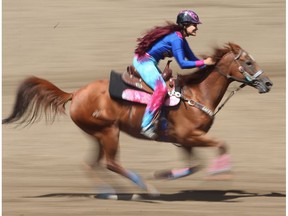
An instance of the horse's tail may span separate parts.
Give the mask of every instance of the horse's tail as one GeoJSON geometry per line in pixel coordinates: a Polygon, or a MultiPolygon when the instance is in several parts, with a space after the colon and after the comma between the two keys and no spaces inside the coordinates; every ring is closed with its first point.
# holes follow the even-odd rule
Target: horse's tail
{"type": "Polygon", "coordinates": [[[19,87],[16,99],[13,110],[9,117],[2,120],[2,124],[7,124],[16,122],[20,124],[27,124],[25,125],[33,124],[35,121],[40,119],[44,112],[47,121],[53,122],[57,114],[65,114],[65,105],[68,101],[72,99],[73,93],[67,93],[61,90],[49,81],[35,77],[30,77],[23,81],[19,87]]]}

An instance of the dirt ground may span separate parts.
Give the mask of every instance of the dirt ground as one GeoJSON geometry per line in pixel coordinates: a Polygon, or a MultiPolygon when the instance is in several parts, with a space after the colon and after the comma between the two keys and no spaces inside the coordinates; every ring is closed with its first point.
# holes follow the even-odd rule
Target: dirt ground
{"type": "MultiPolygon", "coordinates": [[[[285,1],[246,0],[240,1],[220,0],[180,1],[148,0],[143,1],[131,0],[46,0],[3,0],[3,27],[2,116],[7,116],[11,111],[17,87],[20,81],[31,74],[48,80],[67,92],[73,91],[95,79],[108,78],[111,69],[122,71],[131,63],[137,37],[153,26],[162,24],[167,20],[174,21],[177,13],[180,9],[186,8],[196,10],[203,23],[199,28],[197,37],[187,39],[196,55],[209,53],[214,45],[221,45],[230,41],[235,42],[251,53],[274,83],[271,93],[259,95],[256,90],[248,87],[240,91],[219,114],[209,134],[228,141],[232,157],[234,178],[229,181],[205,181],[206,169],[192,176],[172,181],[149,180],[160,192],[160,196],[152,198],[147,196],[127,180],[111,173],[102,172],[103,179],[115,188],[121,200],[108,200],[96,199],[97,188],[101,183],[88,178],[81,165],[93,150],[92,141],[74,125],[68,115],[60,117],[53,125],[46,125],[44,120],[30,127],[22,129],[4,125],[2,129],[2,175],[3,181],[2,214],[6,216],[91,215],[198,215],[230,216],[255,215],[285,215],[286,188],[285,104],[285,1]],[[140,193],[140,200],[130,200],[129,195],[140,193]]],[[[120,159],[124,166],[136,171],[147,178],[156,170],[177,167],[181,161],[181,154],[178,148],[169,144],[136,140],[122,133],[120,159]]],[[[215,154],[214,149],[197,149],[197,154],[205,166],[209,164],[215,154]]],[[[172,64],[175,73],[181,72],[174,60],[172,64]]],[[[238,85],[232,84],[228,92],[238,85]]]]}

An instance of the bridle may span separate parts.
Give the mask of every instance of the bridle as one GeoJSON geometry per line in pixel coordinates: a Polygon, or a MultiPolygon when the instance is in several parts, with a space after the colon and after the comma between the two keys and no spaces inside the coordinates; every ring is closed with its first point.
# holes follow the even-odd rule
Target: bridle
{"type": "MultiPolygon", "coordinates": [[[[239,61],[239,60],[242,55],[244,51],[241,48],[239,52],[233,59],[233,60],[230,65],[231,65],[235,60],[239,67],[238,68],[238,69],[240,73],[244,76],[244,79],[237,78],[237,77],[226,74],[223,73],[218,66],[215,67],[217,72],[224,76],[228,79],[232,79],[233,81],[237,81],[241,83],[243,83],[229,94],[229,95],[222,104],[218,107],[216,112],[212,115],[214,116],[219,112],[230,99],[233,96],[240,90],[246,86],[246,85],[253,86],[257,85],[257,77],[258,77],[264,72],[261,69],[252,75],[246,71],[242,65],[239,61]]],[[[229,53],[235,54],[231,51],[227,53],[224,55],[231,54],[229,53]]],[[[252,60],[254,59],[248,54],[252,60]]],[[[246,54],[248,53],[246,52],[245,52],[246,54]]]]}
{"type": "MultiPolygon", "coordinates": [[[[238,65],[238,69],[240,73],[244,76],[244,80],[240,78],[226,74],[216,65],[215,67],[217,72],[228,79],[229,80],[236,81],[242,83],[239,87],[232,91],[222,104],[218,107],[216,112],[214,112],[207,107],[198,102],[193,100],[194,99],[189,99],[185,98],[181,93],[181,98],[189,104],[187,105],[193,106],[201,110],[211,117],[212,118],[214,118],[216,114],[220,111],[233,95],[243,88],[247,85],[252,86],[256,86],[257,84],[257,79],[263,72],[263,70],[259,70],[257,71],[252,75],[244,69],[251,66],[252,70],[256,68],[250,63],[246,61],[245,63],[247,67],[244,67],[240,60],[239,60],[241,56],[245,53],[254,61],[252,57],[246,52],[241,49],[240,49],[239,53],[235,56],[229,65],[229,68],[235,61],[238,65]]],[[[221,59],[226,55],[230,55],[231,53],[235,55],[233,51],[230,51],[225,54],[221,59]]]]}
{"type": "MultiPolygon", "coordinates": [[[[230,67],[232,63],[235,62],[238,64],[238,69],[240,73],[244,76],[244,79],[238,78],[234,76],[232,76],[228,74],[223,73],[220,68],[216,65],[215,67],[217,72],[219,73],[228,79],[233,79],[231,80],[237,81],[241,83],[246,85],[255,86],[257,83],[257,79],[263,72],[263,70],[259,70],[255,73],[252,75],[244,69],[248,67],[249,67],[253,67],[254,70],[254,66],[252,66],[252,64],[249,66],[248,63],[248,62],[252,63],[250,61],[249,61],[245,63],[247,67],[243,67],[243,63],[242,65],[239,60],[241,56],[245,53],[250,56],[251,59],[253,59],[249,54],[241,49],[237,55],[235,56],[230,64],[230,67]]],[[[227,53],[223,56],[233,53],[231,54],[236,55],[231,51],[227,53]]]]}

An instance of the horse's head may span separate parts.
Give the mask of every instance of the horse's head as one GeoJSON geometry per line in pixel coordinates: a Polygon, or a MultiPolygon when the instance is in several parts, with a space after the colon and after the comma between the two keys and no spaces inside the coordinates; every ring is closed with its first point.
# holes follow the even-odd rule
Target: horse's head
{"type": "Polygon", "coordinates": [[[237,45],[229,42],[228,52],[221,58],[224,60],[225,57],[231,59],[225,61],[219,61],[216,66],[221,74],[225,76],[233,81],[237,81],[253,87],[258,89],[259,93],[265,93],[269,92],[273,84],[268,77],[264,75],[263,71],[256,62],[250,54],[237,45]],[[230,69],[227,75],[222,72],[220,65],[230,69]]]}

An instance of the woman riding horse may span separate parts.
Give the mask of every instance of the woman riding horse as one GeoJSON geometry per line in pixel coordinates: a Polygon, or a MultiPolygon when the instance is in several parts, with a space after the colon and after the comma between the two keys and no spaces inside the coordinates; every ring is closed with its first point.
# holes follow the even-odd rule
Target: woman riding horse
{"type": "MultiPolygon", "coordinates": [[[[5,124],[17,123],[24,125],[34,124],[44,113],[48,120],[54,120],[57,114],[65,113],[65,104],[70,101],[70,116],[76,125],[92,137],[99,148],[99,152],[95,153],[93,162],[86,163],[90,174],[97,175],[96,169],[103,162],[107,168],[131,180],[142,189],[152,192],[151,187],[136,173],[122,166],[117,157],[119,149],[120,130],[136,138],[145,138],[140,133],[140,125],[145,108],[142,104],[130,103],[120,100],[114,100],[109,93],[109,79],[97,80],[70,93],[65,92],[47,80],[35,77],[29,77],[20,84],[11,114],[1,122],[5,124]]],[[[182,89],[181,94],[181,102],[176,109],[170,109],[167,115],[167,128],[165,132],[165,140],[157,140],[165,142],[176,143],[183,147],[188,156],[192,156],[194,147],[216,147],[219,154],[209,169],[209,174],[217,174],[231,171],[230,158],[226,143],[211,137],[207,134],[214,121],[214,112],[226,92],[229,85],[235,80],[243,85],[254,87],[260,94],[269,92],[273,84],[253,58],[237,44],[230,43],[223,48],[217,48],[211,57],[217,61],[215,65],[204,69],[200,69],[196,72],[180,76],[182,89]]],[[[190,166],[190,159],[187,166],[183,169],[174,169],[154,174],[156,178],[168,178],[173,179],[183,177],[195,173],[198,169],[190,166]]]]}
{"type": "Polygon", "coordinates": [[[191,36],[196,36],[196,31],[198,30],[197,25],[201,23],[197,14],[191,10],[183,10],[178,13],[176,24],[168,22],[166,26],[156,27],[148,32],[143,38],[138,38],[138,45],[135,51],[135,56],[133,60],[133,65],[139,73],[142,78],[154,91],[151,100],[147,105],[142,121],[141,128],[142,128],[141,133],[147,137],[152,139],[156,137],[156,133],[154,131],[155,127],[152,122],[164,102],[164,99],[167,94],[167,90],[165,82],[161,76],[159,68],[157,66],[158,62],[166,57],[174,57],[181,68],[186,69],[197,67],[205,67],[205,65],[214,65],[215,63],[213,59],[209,57],[203,60],[199,60],[194,54],[190,48],[185,38],[191,36]]]}

